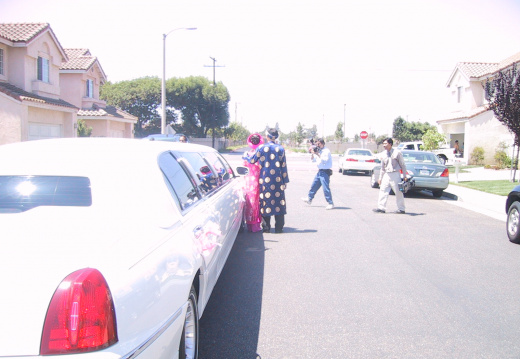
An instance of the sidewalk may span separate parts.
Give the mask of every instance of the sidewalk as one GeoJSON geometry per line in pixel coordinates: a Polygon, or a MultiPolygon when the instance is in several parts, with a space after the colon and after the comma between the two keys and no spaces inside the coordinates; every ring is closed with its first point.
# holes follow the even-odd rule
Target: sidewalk
{"type": "MultiPolygon", "coordinates": [[[[498,180],[509,180],[511,175],[511,170],[500,170],[486,169],[483,167],[465,169],[466,173],[459,173],[458,177],[453,173],[450,172],[450,184],[444,192],[444,196],[456,201],[446,201],[448,203],[480,213],[505,222],[507,216],[505,210],[506,196],[501,196],[487,193],[455,185],[455,183],[465,181],[498,180]]],[[[517,178],[520,173],[517,171],[517,178]]],[[[514,187],[513,182],[510,187],[514,187]]]]}

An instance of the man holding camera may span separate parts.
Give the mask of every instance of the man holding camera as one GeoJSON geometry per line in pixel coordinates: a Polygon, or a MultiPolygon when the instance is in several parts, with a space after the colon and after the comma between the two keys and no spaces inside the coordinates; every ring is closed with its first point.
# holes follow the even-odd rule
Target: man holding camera
{"type": "Polygon", "coordinates": [[[330,189],[330,177],[332,174],[332,158],[330,150],[326,148],[324,139],[321,138],[316,141],[316,146],[311,155],[312,162],[317,162],[318,172],[314,179],[307,197],[301,198],[305,203],[310,204],[318,190],[319,190],[322,185],[325,198],[328,204],[325,208],[327,210],[333,209],[334,205],[330,189]]]}
{"type": "Polygon", "coordinates": [[[405,214],[404,194],[399,189],[398,185],[401,180],[401,171],[403,174],[403,181],[407,182],[407,171],[403,156],[401,152],[393,149],[393,142],[392,138],[386,138],[382,143],[385,151],[382,152],[380,176],[378,182],[380,187],[378,203],[378,207],[372,210],[376,213],[385,213],[388,196],[391,190],[393,190],[395,194],[398,209],[394,212],[400,214],[405,214]]]}

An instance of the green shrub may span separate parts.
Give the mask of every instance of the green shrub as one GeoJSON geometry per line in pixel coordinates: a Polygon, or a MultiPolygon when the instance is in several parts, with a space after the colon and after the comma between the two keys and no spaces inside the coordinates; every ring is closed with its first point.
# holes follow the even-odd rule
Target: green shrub
{"type": "Polygon", "coordinates": [[[85,121],[80,119],[80,120],[77,121],[77,133],[78,137],[90,137],[92,133],[93,129],[92,127],[88,127],[85,122],[85,121]]]}
{"type": "Polygon", "coordinates": [[[481,147],[475,147],[472,152],[471,155],[471,160],[474,164],[478,165],[482,165],[483,164],[484,156],[484,149],[481,147]]]}
{"type": "Polygon", "coordinates": [[[495,155],[494,157],[498,168],[502,169],[505,168],[510,168],[512,165],[512,160],[513,159],[508,156],[506,151],[509,146],[508,147],[504,141],[500,142],[497,148],[496,147],[495,155]]]}

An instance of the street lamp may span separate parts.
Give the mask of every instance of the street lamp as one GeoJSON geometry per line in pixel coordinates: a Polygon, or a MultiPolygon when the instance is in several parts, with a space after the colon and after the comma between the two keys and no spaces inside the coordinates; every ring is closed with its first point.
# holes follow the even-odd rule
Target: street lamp
{"type": "Polygon", "coordinates": [[[343,125],[344,138],[346,138],[346,123],[345,118],[346,104],[344,104],[344,124],[343,122],[344,127],[343,125]]]}
{"type": "Polygon", "coordinates": [[[165,70],[166,54],[165,56],[166,50],[166,37],[171,33],[178,30],[195,30],[198,28],[188,28],[185,27],[181,28],[176,28],[165,34],[163,34],[163,70],[162,83],[161,104],[162,108],[161,125],[161,134],[166,134],[166,81],[165,77],[166,75],[165,70]]]}

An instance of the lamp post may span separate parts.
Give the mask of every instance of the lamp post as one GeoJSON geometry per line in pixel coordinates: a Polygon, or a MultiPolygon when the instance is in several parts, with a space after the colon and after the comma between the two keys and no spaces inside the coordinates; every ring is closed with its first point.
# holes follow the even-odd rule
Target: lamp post
{"type": "Polygon", "coordinates": [[[161,124],[161,134],[166,134],[166,81],[165,77],[166,75],[165,71],[166,65],[166,39],[169,34],[175,31],[180,30],[195,30],[198,28],[188,28],[185,27],[181,28],[176,28],[165,34],[163,34],[163,72],[162,81],[161,104],[162,109],[161,124]]]}
{"type": "Polygon", "coordinates": [[[344,104],[344,124],[343,122],[344,127],[343,125],[344,138],[346,138],[346,123],[345,118],[346,104],[344,104]]]}

